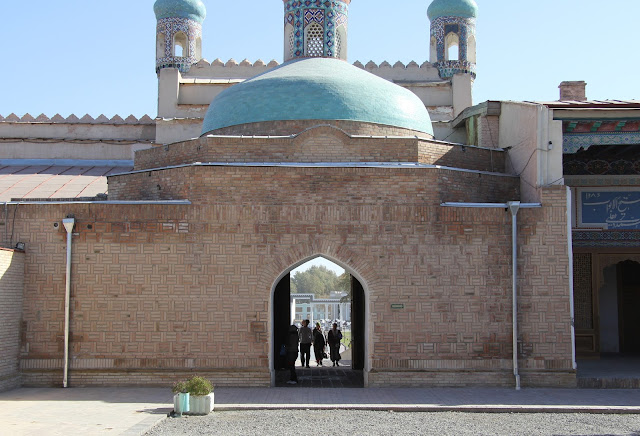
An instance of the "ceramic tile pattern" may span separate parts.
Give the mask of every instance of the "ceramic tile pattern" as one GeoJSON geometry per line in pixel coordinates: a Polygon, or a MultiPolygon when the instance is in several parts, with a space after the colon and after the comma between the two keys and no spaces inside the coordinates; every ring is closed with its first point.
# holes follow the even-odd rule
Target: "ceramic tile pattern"
{"type": "MultiPolygon", "coordinates": [[[[285,19],[285,24],[293,25],[294,31],[294,50],[292,54],[293,59],[310,55],[305,51],[306,37],[306,27],[312,24],[316,23],[323,26],[323,48],[324,52],[321,57],[343,57],[337,49],[337,35],[338,29],[343,28],[346,35],[346,31],[348,24],[348,3],[340,1],[316,0],[291,0],[284,3],[285,19]]],[[[340,44],[345,45],[344,40],[340,44]]]]}

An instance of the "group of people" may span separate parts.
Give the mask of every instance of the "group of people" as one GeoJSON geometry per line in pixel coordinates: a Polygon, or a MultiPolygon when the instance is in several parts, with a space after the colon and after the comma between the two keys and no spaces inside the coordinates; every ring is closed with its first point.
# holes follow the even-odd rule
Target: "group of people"
{"type": "Polygon", "coordinates": [[[286,351],[286,363],[290,370],[290,380],[286,383],[293,384],[297,384],[297,375],[295,369],[295,364],[298,354],[298,343],[300,346],[300,356],[302,367],[310,368],[311,352],[312,345],[317,366],[323,366],[323,360],[326,356],[325,351],[325,345],[329,346],[330,355],[329,355],[334,367],[339,365],[340,355],[339,351],[342,338],[342,334],[338,327],[337,323],[333,323],[332,327],[327,334],[326,339],[322,329],[320,323],[316,323],[315,328],[311,330],[309,320],[303,320],[302,325],[299,329],[294,325],[290,325],[288,335],[285,347],[286,351]]]}

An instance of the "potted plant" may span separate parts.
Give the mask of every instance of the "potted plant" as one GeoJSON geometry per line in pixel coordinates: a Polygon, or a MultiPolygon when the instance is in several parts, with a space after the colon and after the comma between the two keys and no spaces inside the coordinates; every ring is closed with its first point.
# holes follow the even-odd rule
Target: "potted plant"
{"type": "Polygon", "coordinates": [[[181,381],[174,384],[172,391],[175,395],[174,396],[174,411],[177,416],[182,416],[183,413],[189,412],[190,408],[190,395],[188,391],[188,387],[186,382],[181,381]]]}
{"type": "Polygon", "coordinates": [[[213,386],[209,380],[199,376],[194,376],[186,381],[186,389],[189,394],[189,407],[188,414],[195,415],[207,415],[214,409],[214,399],[213,386]]]}

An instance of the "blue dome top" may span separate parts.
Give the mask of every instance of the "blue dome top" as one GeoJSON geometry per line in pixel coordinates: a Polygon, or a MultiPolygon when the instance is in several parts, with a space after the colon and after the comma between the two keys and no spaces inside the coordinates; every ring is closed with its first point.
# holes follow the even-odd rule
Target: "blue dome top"
{"type": "Polygon", "coordinates": [[[308,58],[290,61],[263,74],[226,89],[214,98],[205,117],[202,130],[203,135],[211,131],[226,127],[257,122],[291,120],[350,120],[405,128],[433,135],[431,120],[423,102],[412,92],[341,60],[330,58],[308,58]]]}
{"type": "Polygon", "coordinates": [[[430,5],[427,12],[428,18],[432,21],[440,17],[450,17],[473,18],[477,18],[478,8],[475,0],[434,0],[430,5]]]}
{"type": "Polygon", "coordinates": [[[205,6],[201,0],[157,0],[154,5],[154,11],[157,20],[168,18],[184,18],[193,20],[201,24],[206,17],[206,10],[205,6]]]}

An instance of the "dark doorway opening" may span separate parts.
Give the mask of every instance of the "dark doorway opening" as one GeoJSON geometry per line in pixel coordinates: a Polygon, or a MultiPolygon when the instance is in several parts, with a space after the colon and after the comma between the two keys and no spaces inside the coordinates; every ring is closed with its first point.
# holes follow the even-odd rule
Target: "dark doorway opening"
{"type": "Polygon", "coordinates": [[[627,354],[636,354],[640,352],[640,264],[632,261],[626,261],[618,264],[617,272],[618,276],[618,316],[620,347],[620,352],[627,354]]]}
{"type": "MultiPolygon", "coordinates": [[[[275,374],[274,385],[278,387],[364,387],[366,318],[366,301],[364,287],[357,278],[346,272],[346,284],[342,289],[348,288],[336,303],[336,297],[315,299],[315,303],[323,307],[335,306],[334,310],[326,309],[326,313],[330,313],[331,321],[325,317],[319,318],[325,312],[316,312],[311,306],[313,296],[306,301],[294,284],[292,289],[291,274],[287,274],[275,285],[273,300],[273,334],[272,361],[275,374]],[[340,329],[344,331],[341,349],[341,359],[338,366],[333,366],[329,358],[322,360],[322,366],[316,363],[313,346],[311,352],[311,368],[301,368],[299,352],[296,367],[298,383],[294,385],[287,384],[290,372],[286,368],[285,358],[281,356],[281,349],[286,340],[288,329],[292,322],[299,324],[302,319],[309,319],[314,326],[316,322],[320,322],[326,338],[329,329],[334,321],[338,323],[340,329]]],[[[327,346],[326,353],[330,354],[327,346]]]]}

